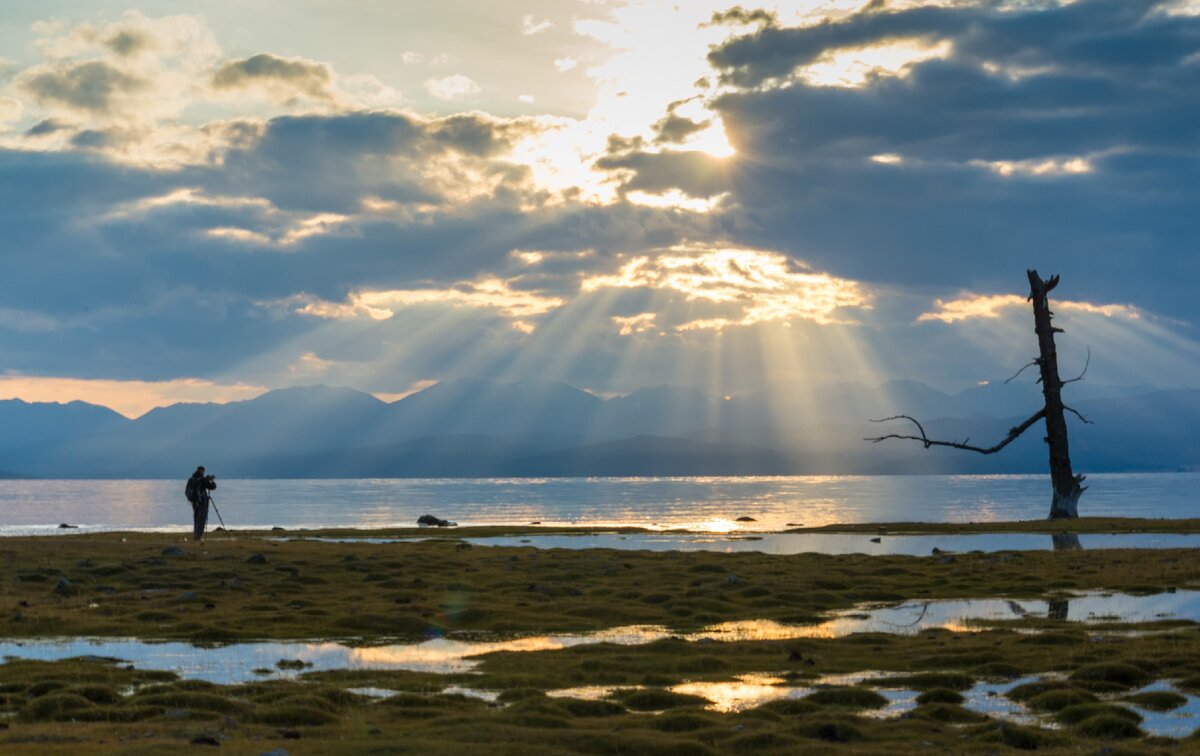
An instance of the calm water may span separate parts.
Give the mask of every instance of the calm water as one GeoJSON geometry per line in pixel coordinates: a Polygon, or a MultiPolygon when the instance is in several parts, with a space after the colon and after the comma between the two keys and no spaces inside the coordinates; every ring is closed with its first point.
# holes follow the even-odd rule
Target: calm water
{"type": "MultiPolygon", "coordinates": [[[[1038,475],[995,476],[827,476],[672,478],[508,479],[220,480],[214,500],[230,528],[287,528],[412,526],[420,515],[428,512],[463,524],[632,525],[715,530],[776,530],[799,524],[811,526],[834,523],[906,521],[990,521],[1043,518],[1049,507],[1049,478],[1038,475]],[[738,517],[754,517],[754,522],[734,523],[738,517]]],[[[53,532],[60,522],[90,530],[117,529],[163,530],[187,528],[191,520],[182,479],[167,481],[0,481],[0,535],[53,532]]],[[[1160,517],[1200,517],[1200,473],[1112,474],[1090,476],[1080,512],[1089,515],[1160,517]]]]}
{"type": "Polygon", "coordinates": [[[481,640],[438,637],[419,642],[374,646],[356,646],[333,641],[268,641],[201,647],[179,642],[151,642],[134,639],[67,638],[0,641],[0,658],[53,660],[95,655],[131,662],[140,668],[170,670],[183,677],[228,684],[269,677],[295,677],[299,671],[280,668],[279,660],[304,661],[304,671],[386,669],[448,674],[470,672],[478,666],[480,656],[488,653],[553,651],[590,644],[642,645],[673,636],[689,641],[728,642],[814,638],[835,638],[866,632],[913,635],[936,627],[969,633],[973,625],[1052,616],[1067,622],[1146,622],[1200,619],[1200,592],[1184,590],[1143,596],[1089,593],[1053,601],[991,599],[912,601],[890,606],[864,606],[834,613],[826,620],[810,625],[791,625],[768,620],[731,621],[680,634],[660,625],[625,626],[591,632],[481,640]]]}

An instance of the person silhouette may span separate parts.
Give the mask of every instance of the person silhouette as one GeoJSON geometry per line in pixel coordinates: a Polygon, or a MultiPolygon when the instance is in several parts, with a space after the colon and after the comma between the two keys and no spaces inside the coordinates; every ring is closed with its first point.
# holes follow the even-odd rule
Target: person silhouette
{"type": "Polygon", "coordinates": [[[193,531],[192,540],[197,541],[202,540],[207,522],[210,499],[209,492],[217,487],[214,476],[205,474],[204,466],[198,466],[188,481],[185,490],[186,497],[191,505],[193,512],[193,531]]]}

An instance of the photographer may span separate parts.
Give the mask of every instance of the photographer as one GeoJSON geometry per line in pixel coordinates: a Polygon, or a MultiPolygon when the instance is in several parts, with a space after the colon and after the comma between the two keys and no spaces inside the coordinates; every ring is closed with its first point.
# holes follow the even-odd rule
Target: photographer
{"type": "Polygon", "coordinates": [[[204,466],[199,466],[188,480],[185,490],[186,497],[192,506],[194,523],[193,540],[197,541],[202,540],[207,521],[210,497],[208,492],[217,488],[214,476],[205,474],[204,466]]]}

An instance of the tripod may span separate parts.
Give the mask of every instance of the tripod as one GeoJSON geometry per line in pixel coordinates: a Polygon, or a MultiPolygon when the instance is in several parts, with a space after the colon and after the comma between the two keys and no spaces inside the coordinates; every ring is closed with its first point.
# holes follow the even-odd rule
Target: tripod
{"type": "Polygon", "coordinates": [[[217,516],[222,528],[228,531],[222,518],[218,508],[217,507],[214,499],[209,494],[208,500],[217,516]]]}

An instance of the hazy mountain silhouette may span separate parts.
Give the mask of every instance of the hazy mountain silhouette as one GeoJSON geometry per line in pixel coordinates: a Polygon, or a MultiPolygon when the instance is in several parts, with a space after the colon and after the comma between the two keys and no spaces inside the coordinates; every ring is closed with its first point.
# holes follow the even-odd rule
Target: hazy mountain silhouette
{"type": "Polygon", "coordinates": [[[43,440],[69,438],[85,435],[107,433],[120,429],[131,421],[110,409],[78,401],[67,403],[29,403],[18,399],[0,400],[0,450],[43,440]]]}
{"type": "MultiPolygon", "coordinates": [[[[1040,406],[1036,387],[989,385],[950,395],[914,381],[895,381],[876,388],[844,383],[805,393],[783,389],[727,398],[708,395],[695,389],[660,386],[605,400],[562,383],[542,381],[511,383],[461,380],[439,384],[390,404],[354,389],[319,386],[274,390],[254,399],[226,404],[179,404],[156,409],[133,421],[97,405],[0,402],[0,468],[12,476],[69,477],[180,477],[201,463],[227,477],[490,476],[1010,472],[1045,472],[1046,452],[1038,434],[1027,434],[998,455],[989,457],[904,443],[870,444],[862,439],[880,431],[869,419],[903,412],[921,418],[932,437],[992,442],[1040,406]]],[[[1094,424],[1072,423],[1072,452],[1083,471],[1200,469],[1200,445],[1191,426],[1200,413],[1200,390],[1152,391],[1096,386],[1073,402],[1094,424]]]]}

